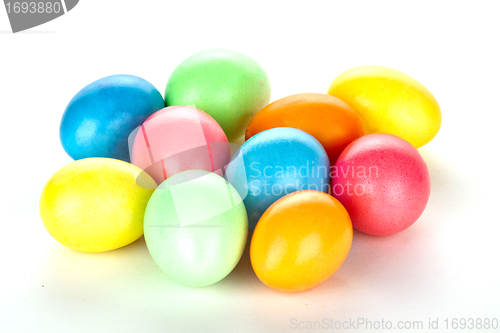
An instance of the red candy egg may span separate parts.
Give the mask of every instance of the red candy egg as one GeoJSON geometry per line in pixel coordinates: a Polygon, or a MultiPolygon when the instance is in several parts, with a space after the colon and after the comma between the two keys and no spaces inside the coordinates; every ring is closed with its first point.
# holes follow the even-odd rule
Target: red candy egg
{"type": "Polygon", "coordinates": [[[389,134],[370,134],[357,139],[347,146],[341,154],[332,170],[332,182],[331,192],[346,208],[351,218],[353,227],[362,232],[373,235],[388,235],[397,233],[410,227],[422,214],[428,201],[430,193],[430,178],[426,164],[416,148],[406,141],[396,136],[389,134]]]}

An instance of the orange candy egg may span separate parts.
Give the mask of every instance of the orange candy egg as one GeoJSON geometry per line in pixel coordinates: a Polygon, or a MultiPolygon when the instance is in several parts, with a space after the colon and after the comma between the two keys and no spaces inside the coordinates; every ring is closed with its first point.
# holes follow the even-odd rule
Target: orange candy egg
{"type": "Polygon", "coordinates": [[[314,136],[323,146],[329,157],[331,165],[334,165],[337,158],[345,147],[351,142],[365,134],[360,116],[351,109],[346,103],[339,99],[330,95],[314,93],[303,93],[286,97],[269,104],[256,114],[250,123],[246,131],[246,140],[258,133],[272,128],[281,127],[290,127],[300,129],[314,136]]]}
{"type": "Polygon", "coordinates": [[[323,192],[307,190],[291,193],[278,200],[266,210],[260,219],[252,236],[250,250],[251,264],[258,278],[269,287],[282,291],[291,292],[303,291],[314,287],[324,282],[338,270],[345,260],[352,244],[353,232],[351,221],[347,211],[337,199],[323,192]]]}

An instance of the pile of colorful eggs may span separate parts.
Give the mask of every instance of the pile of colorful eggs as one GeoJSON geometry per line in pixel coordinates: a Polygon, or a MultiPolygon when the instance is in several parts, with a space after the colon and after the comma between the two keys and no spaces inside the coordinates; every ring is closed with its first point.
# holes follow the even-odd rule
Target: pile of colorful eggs
{"type": "Polygon", "coordinates": [[[40,202],[40,214],[47,231],[63,245],[79,251],[94,252],[113,250],[134,242],[143,235],[152,258],[168,276],[180,283],[193,286],[205,286],[221,281],[237,265],[249,239],[251,264],[259,279],[271,288],[284,291],[300,291],[314,287],[328,279],[347,259],[353,237],[353,227],[370,235],[390,235],[408,228],[422,215],[430,195],[430,181],[427,167],[417,148],[429,142],[438,132],[441,122],[441,111],[435,98],[424,86],[405,74],[385,67],[365,66],[346,71],[335,79],[326,94],[306,93],[289,96],[269,104],[271,95],[269,79],[260,65],[248,56],[229,50],[211,50],[196,54],[180,64],[168,80],[164,96],[150,83],[136,76],[118,75],[106,77],[89,84],[73,97],[63,115],[60,128],[62,146],[75,161],[56,172],[44,187],[40,202]],[[246,141],[235,151],[233,142],[244,136],[246,141]]]}

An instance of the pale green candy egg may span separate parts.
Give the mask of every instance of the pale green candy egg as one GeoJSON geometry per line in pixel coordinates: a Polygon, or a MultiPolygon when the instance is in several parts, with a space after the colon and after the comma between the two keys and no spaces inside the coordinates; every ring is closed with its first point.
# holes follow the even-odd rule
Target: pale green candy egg
{"type": "Polygon", "coordinates": [[[241,198],[236,190],[223,178],[214,173],[198,170],[188,170],[170,177],[157,188],[151,198],[146,209],[144,229],[147,246],[151,255],[160,268],[170,277],[180,283],[192,286],[206,286],[216,283],[228,275],[234,268],[242,256],[247,238],[248,221],[246,211],[241,198]]]}

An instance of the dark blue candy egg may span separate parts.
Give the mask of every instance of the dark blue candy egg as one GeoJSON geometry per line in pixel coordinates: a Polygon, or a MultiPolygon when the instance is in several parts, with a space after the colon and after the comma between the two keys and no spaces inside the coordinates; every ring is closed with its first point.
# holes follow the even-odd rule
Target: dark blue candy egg
{"type": "Polygon", "coordinates": [[[327,154],[321,144],[311,135],[301,130],[283,127],[271,129],[261,132],[252,137],[242,145],[229,164],[226,171],[226,178],[237,190],[244,201],[249,219],[249,229],[253,231],[260,217],[270,205],[280,198],[290,193],[301,190],[315,190],[328,192],[330,177],[330,164],[327,154]]]}
{"type": "Polygon", "coordinates": [[[165,103],[159,91],[149,82],[141,78],[130,75],[112,75],[98,80],[88,85],[78,92],[69,103],[62,117],[60,128],[60,138],[64,149],[75,160],[91,157],[104,157],[130,161],[128,138],[132,131],[139,126],[153,113],[165,107],[165,103]]]}

